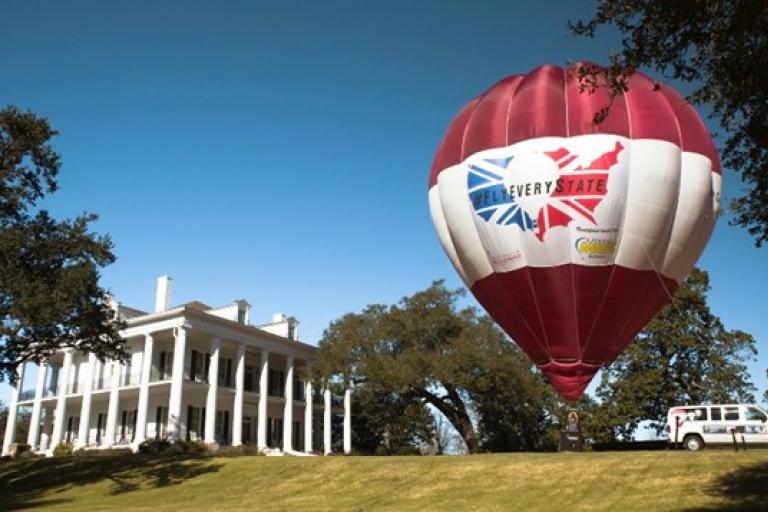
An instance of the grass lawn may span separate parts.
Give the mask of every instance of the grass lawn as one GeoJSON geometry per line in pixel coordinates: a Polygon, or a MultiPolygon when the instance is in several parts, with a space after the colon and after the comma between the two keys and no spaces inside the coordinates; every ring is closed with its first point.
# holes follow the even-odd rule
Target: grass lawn
{"type": "Polygon", "coordinates": [[[288,457],[178,458],[141,456],[77,457],[0,462],[0,510],[42,509],[51,510],[155,510],[365,511],[380,510],[398,511],[541,510],[573,511],[754,510],[768,511],[768,449],[739,452],[707,450],[696,453],[680,451],[476,455],[467,457],[360,457],[292,458],[288,457]]]}

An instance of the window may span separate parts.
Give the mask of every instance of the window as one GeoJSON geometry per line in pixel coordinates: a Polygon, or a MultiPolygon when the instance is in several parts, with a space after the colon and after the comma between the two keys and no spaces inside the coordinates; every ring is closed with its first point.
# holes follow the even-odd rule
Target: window
{"type": "Polygon", "coordinates": [[[106,426],[106,419],[105,414],[99,412],[97,419],[96,440],[96,444],[100,444],[102,438],[105,434],[106,426]]]}
{"type": "Polygon", "coordinates": [[[165,351],[160,352],[159,376],[159,380],[167,380],[171,379],[172,374],[173,360],[173,352],[171,351],[167,352],[165,351]]]}
{"type": "Polygon", "coordinates": [[[191,350],[191,357],[189,379],[194,382],[207,382],[208,367],[210,363],[210,356],[206,353],[197,352],[196,350],[191,350]]]}
{"type": "Polygon", "coordinates": [[[721,412],[721,408],[717,407],[712,407],[711,410],[711,419],[714,421],[721,421],[722,419],[721,412]]]}
{"type": "Polygon", "coordinates": [[[764,413],[758,409],[754,407],[747,407],[745,416],[747,421],[760,421],[764,422],[768,419],[764,413]]]}
{"type": "Polygon", "coordinates": [[[289,322],[288,331],[288,339],[295,340],[296,334],[296,326],[294,322],[289,322]]]}
{"type": "Polygon", "coordinates": [[[253,366],[245,366],[244,387],[245,391],[251,392],[255,390],[256,386],[255,379],[255,374],[253,366]]]}
{"type": "Polygon", "coordinates": [[[267,424],[268,430],[267,434],[268,440],[268,446],[275,448],[276,447],[282,447],[282,440],[283,422],[282,418],[275,418],[269,417],[267,424]]]}
{"type": "Polygon", "coordinates": [[[232,360],[220,358],[219,360],[218,377],[218,385],[225,387],[231,387],[232,365],[232,360]]]}
{"type": "Polygon", "coordinates": [[[187,433],[186,437],[187,441],[204,439],[204,423],[205,409],[203,408],[188,406],[187,411],[187,433]]]}
{"type": "Polygon", "coordinates": [[[294,379],[293,384],[293,399],[298,401],[304,400],[304,389],[303,382],[299,379],[294,379]]]}
{"type": "Polygon", "coordinates": [[[691,412],[693,415],[693,421],[708,421],[707,407],[700,407],[698,408],[692,408],[687,411],[690,416],[691,412]]]}
{"type": "Polygon", "coordinates": [[[229,411],[225,410],[225,411],[218,410],[220,411],[216,411],[215,432],[215,438],[217,442],[223,445],[228,443],[229,437],[229,411]]]}
{"type": "Polygon", "coordinates": [[[739,411],[738,407],[725,407],[725,412],[724,416],[726,421],[738,421],[739,419],[739,411]]]}
{"type": "Polygon", "coordinates": [[[241,324],[245,324],[246,322],[246,310],[241,308],[239,308],[237,314],[237,322],[241,324]]]}
{"type": "Polygon", "coordinates": [[[244,416],[242,424],[242,440],[243,444],[250,444],[253,438],[252,434],[253,428],[255,422],[253,420],[251,416],[244,416]]]}
{"type": "Polygon", "coordinates": [[[156,410],[155,425],[155,438],[160,439],[165,438],[167,435],[168,411],[168,407],[158,406],[156,410]]]}
{"type": "Polygon", "coordinates": [[[79,423],[80,419],[79,416],[70,416],[68,419],[68,424],[65,439],[67,443],[73,442],[77,437],[79,429],[79,423]]]}
{"type": "Polygon", "coordinates": [[[123,410],[121,417],[120,432],[119,441],[122,443],[128,443],[134,441],[135,437],[137,416],[137,409],[132,410],[123,410]]]}
{"type": "Polygon", "coordinates": [[[269,371],[268,390],[268,394],[272,396],[283,396],[285,388],[284,389],[285,373],[281,371],[270,369],[269,371]]]}
{"type": "Polygon", "coordinates": [[[298,420],[293,422],[292,439],[292,444],[294,449],[299,450],[303,450],[303,436],[301,436],[301,424],[298,420]]]}

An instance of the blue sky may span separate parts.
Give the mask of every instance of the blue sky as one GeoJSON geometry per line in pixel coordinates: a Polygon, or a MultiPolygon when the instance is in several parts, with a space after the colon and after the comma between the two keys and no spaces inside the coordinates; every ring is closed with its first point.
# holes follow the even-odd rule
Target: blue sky
{"type": "MultiPolygon", "coordinates": [[[[196,299],[217,306],[245,297],[253,306],[252,321],[265,322],[278,310],[300,318],[302,339],[315,344],[330,321],[373,302],[391,303],[441,277],[454,287],[461,284],[438,243],[429,219],[426,185],[428,169],[443,131],[460,106],[503,76],[526,71],[542,63],[564,64],[581,58],[604,62],[618,40],[610,31],[593,41],[570,36],[565,21],[590,14],[593,2],[549,2],[545,8],[520,2],[397,1],[383,2],[53,2],[5,0],[0,19],[0,105],[11,104],[45,115],[60,133],[54,144],[64,157],[59,191],[43,205],[61,217],[87,210],[100,214],[97,230],[112,236],[118,261],[104,271],[103,282],[126,304],[151,310],[156,276],[169,273],[174,279],[174,304],[196,299]]],[[[750,331],[757,339],[761,358],[751,366],[755,382],[765,390],[768,345],[766,249],[756,250],[749,236],[722,218],[700,264],[712,278],[711,306],[728,327],[750,331]]],[[[726,200],[743,187],[735,174],[725,173],[726,200]]],[[[0,400],[7,401],[8,386],[0,383],[0,400]]]]}

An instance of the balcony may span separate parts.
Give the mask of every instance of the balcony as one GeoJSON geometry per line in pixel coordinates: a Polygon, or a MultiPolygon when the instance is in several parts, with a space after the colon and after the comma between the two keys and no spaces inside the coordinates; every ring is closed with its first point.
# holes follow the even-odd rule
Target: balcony
{"type": "Polygon", "coordinates": [[[22,391],[19,395],[19,401],[24,401],[33,400],[35,395],[35,390],[25,390],[27,391],[22,391]]]}
{"type": "Polygon", "coordinates": [[[133,386],[140,385],[141,381],[141,371],[131,371],[129,372],[125,372],[120,375],[120,379],[119,383],[120,387],[133,386]]]}

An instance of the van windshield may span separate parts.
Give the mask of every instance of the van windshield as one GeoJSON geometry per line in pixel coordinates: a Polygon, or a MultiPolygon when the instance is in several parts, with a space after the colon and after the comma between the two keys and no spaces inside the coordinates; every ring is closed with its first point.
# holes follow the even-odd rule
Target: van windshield
{"type": "Polygon", "coordinates": [[[765,422],[767,418],[765,414],[757,408],[753,407],[748,407],[746,410],[746,420],[761,421],[765,422]]]}

